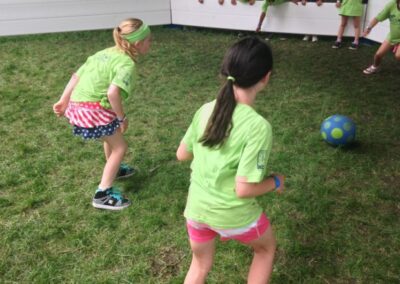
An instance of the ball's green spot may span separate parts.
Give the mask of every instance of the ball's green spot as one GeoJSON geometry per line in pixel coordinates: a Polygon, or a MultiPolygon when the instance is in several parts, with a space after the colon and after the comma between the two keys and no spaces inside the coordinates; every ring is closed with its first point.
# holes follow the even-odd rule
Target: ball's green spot
{"type": "Polygon", "coordinates": [[[327,135],[326,132],[322,132],[321,134],[323,139],[326,140],[327,139],[327,135]]]}
{"type": "Polygon", "coordinates": [[[343,137],[343,131],[339,128],[334,128],[333,130],[332,128],[331,135],[334,139],[339,139],[343,137]]]}
{"type": "Polygon", "coordinates": [[[342,118],[340,117],[334,117],[334,121],[338,122],[342,120],[342,118]]]}
{"type": "Polygon", "coordinates": [[[343,126],[343,127],[346,131],[350,131],[352,127],[352,124],[349,122],[345,122],[343,126]]]}
{"type": "Polygon", "coordinates": [[[324,127],[325,129],[329,129],[331,125],[331,122],[328,121],[324,123],[324,127]]]}

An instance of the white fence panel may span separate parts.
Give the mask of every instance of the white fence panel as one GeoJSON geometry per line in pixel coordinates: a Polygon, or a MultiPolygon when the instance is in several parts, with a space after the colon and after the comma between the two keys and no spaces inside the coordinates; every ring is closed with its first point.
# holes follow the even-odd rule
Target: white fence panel
{"type": "Polygon", "coordinates": [[[0,35],[12,35],[68,31],[85,30],[102,29],[115,27],[120,21],[126,18],[133,17],[139,18],[151,25],[171,24],[171,12],[169,0],[153,0],[149,1],[137,0],[0,0],[0,35]]]}
{"type": "MultiPolygon", "coordinates": [[[[261,11],[262,1],[258,1],[252,6],[244,4],[240,2],[235,6],[231,5],[229,0],[226,0],[224,5],[219,5],[217,0],[205,0],[203,5],[196,0],[171,0],[172,16],[172,22],[176,24],[238,30],[255,30],[261,11]]],[[[334,3],[325,3],[319,7],[314,3],[309,3],[305,6],[290,3],[274,6],[270,6],[262,30],[270,32],[307,34],[326,35],[336,35],[340,22],[340,18],[334,3]]],[[[345,35],[351,36],[355,35],[350,20],[345,35]]]]}

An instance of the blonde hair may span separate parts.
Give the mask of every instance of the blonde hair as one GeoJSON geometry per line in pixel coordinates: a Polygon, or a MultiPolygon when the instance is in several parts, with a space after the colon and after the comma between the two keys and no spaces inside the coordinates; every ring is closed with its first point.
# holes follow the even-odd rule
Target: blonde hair
{"type": "Polygon", "coordinates": [[[143,22],[139,19],[131,18],[123,21],[113,30],[113,35],[114,41],[117,47],[118,48],[124,52],[129,56],[130,56],[133,61],[135,61],[139,54],[134,44],[135,43],[130,43],[122,36],[129,34],[138,30],[143,24],[143,22]]]}

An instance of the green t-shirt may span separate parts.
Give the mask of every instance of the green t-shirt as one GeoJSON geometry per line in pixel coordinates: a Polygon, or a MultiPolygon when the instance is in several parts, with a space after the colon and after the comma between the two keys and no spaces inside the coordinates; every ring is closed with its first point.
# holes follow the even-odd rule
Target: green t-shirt
{"type": "Polygon", "coordinates": [[[207,224],[214,227],[223,229],[244,227],[255,221],[262,212],[262,208],[258,205],[255,198],[238,198],[235,189],[236,176],[247,177],[248,182],[258,183],[263,180],[266,174],[266,167],[272,144],[272,130],[270,124],[251,107],[244,104],[238,104],[234,110],[232,122],[233,127],[228,138],[222,147],[213,149],[204,146],[198,142],[202,136],[215,105],[215,100],[202,106],[196,113],[182,141],[187,146],[187,150],[193,153],[194,158],[191,164],[191,182],[186,206],[184,214],[186,218],[207,224]]]}
{"type": "Polygon", "coordinates": [[[343,0],[339,9],[339,14],[343,16],[349,16],[353,17],[362,16],[363,12],[363,7],[362,0],[343,0]]]}
{"type": "Polygon", "coordinates": [[[282,4],[286,2],[288,2],[291,0],[264,0],[262,7],[262,12],[267,12],[269,6],[271,5],[273,6],[282,4]]]}
{"type": "Polygon", "coordinates": [[[112,84],[118,86],[121,91],[121,95],[125,100],[133,91],[135,80],[135,63],[129,56],[115,47],[111,47],[98,52],[88,58],[86,62],[80,67],[76,74],[79,78],[78,84],[75,87],[70,100],[77,102],[101,102],[103,107],[110,108],[107,96],[108,87],[112,84]]]}
{"type": "Polygon", "coordinates": [[[396,44],[400,43],[400,12],[397,8],[397,5],[396,0],[393,0],[385,6],[385,8],[380,12],[376,18],[379,22],[383,21],[389,18],[390,24],[390,32],[387,38],[390,43],[392,44],[396,44]]]}

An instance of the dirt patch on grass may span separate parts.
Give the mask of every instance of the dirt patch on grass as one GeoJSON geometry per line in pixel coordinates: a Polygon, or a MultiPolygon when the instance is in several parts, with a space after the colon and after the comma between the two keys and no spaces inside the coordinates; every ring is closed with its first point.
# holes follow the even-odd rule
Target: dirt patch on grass
{"type": "Polygon", "coordinates": [[[156,255],[154,255],[151,261],[151,272],[153,276],[163,278],[167,278],[172,277],[178,275],[180,268],[180,264],[186,255],[184,252],[173,246],[171,247],[162,247],[156,255]]]}

